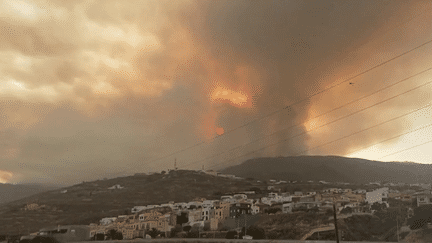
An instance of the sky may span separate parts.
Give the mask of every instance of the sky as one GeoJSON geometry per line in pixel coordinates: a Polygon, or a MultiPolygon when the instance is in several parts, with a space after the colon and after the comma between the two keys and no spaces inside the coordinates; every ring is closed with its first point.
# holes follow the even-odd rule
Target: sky
{"type": "Polygon", "coordinates": [[[0,183],[44,183],[67,185],[103,178],[173,169],[175,163],[180,169],[219,169],[258,157],[310,155],[337,155],[383,161],[408,161],[431,164],[432,151],[431,103],[432,51],[430,41],[432,30],[431,1],[362,1],[317,0],[301,1],[222,0],[134,1],[1,0],[0,12],[0,183]]]}

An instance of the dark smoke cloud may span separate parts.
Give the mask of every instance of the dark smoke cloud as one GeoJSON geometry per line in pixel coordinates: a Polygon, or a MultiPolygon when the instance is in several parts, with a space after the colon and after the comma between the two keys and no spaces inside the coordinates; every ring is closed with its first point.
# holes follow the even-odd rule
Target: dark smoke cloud
{"type": "MultiPolygon", "coordinates": [[[[0,111],[0,169],[2,179],[12,181],[73,183],[111,176],[172,168],[175,157],[180,168],[198,160],[187,168],[213,166],[230,161],[227,165],[237,163],[253,157],[266,156],[294,155],[323,141],[368,126],[378,119],[374,112],[389,116],[399,111],[400,103],[390,103],[382,109],[368,113],[320,133],[308,133],[303,136],[309,125],[305,123],[311,113],[325,111],[340,104],[340,100],[350,100],[381,86],[373,81],[352,91],[345,86],[296,106],[291,104],[365,68],[369,59],[379,62],[406,48],[403,44],[388,44],[388,48],[379,49],[382,55],[374,56],[374,50],[383,43],[379,38],[382,33],[397,27],[420,9],[426,9],[428,5],[420,1],[270,1],[145,1],[138,3],[111,1],[94,2],[57,0],[44,3],[33,1],[4,3],[9,12],[0,11],[0,44],[1,48],[0,111]],[[214,99],[214,89],[220,86],[234,92],[247,94],[250,103],[240,106],[232,101],[214,99]],[[287,106],[287,110],[228,133],[235,128],[287,106]],[[242,158],[241,155],[284,140],[288,141],[242,158]],[[275,132],[275,135],[229,152],[232,148],[249,143],[275,132]],[[169,157],[167,155],[204,141],[203,144],[169,157]],[[212,141],[218,128],[223,128],[226,134],[212,141]],[[204,161],[200,160],[224,151],[228,153],[204,161]],[[285,131],[279,131],[297,124],[303,125],[285,131]]],[[[404,127],[397,123],[379,133],[345,143],[337,149],[324,148],[317,153],[344,153],[360,143],[364,144],[404,127]]],[[[427,26],[423,24],[424,29],[415,29],[392,35],[393,40],[405,34],[421,33],[427,26]]],[[[363,79],[384,78],[389,71],[372,73],[363,79]]],[[[324,122],[356,109],[352,107],[326,117],[324,122]]],[[[395,79],[409,73],[403,70],[393,73],[395,79]]],[[[411,68],[417,64],[411,60],[404,60],[411,68]]],[[[407,105],[402,108],[408,110],[413,107],[407,105]]]]}

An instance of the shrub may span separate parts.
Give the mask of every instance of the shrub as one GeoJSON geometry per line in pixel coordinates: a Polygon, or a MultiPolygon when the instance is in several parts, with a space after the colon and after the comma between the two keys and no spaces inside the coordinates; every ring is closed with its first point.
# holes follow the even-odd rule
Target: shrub
{"type": "Polygon", "coordinates": [[[225,238],[228,239],[235,239],[235,236],[237,236],[237,231],[228,231],[225,238]]]}

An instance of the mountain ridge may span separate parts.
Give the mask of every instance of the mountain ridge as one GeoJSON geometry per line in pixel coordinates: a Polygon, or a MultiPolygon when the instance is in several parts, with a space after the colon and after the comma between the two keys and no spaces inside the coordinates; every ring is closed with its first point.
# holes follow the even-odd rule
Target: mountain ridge
{"type": "Polygon", "coordinates": [[[432,183],[432,165],[428,164],[422,164],[411,162],[384,162],[355,158],[351,158],[336,156],[290,156],[292,157],[257,158],[248,160],[238,165],[233,166],[220,170],[221,173],[232,174],[242,177],[251,177],[263,180],[274,179],[287,180],[320,181],[358,183],[363,184],[376,181],[382,181],[412,183],[423,182],[432,183]]]}
{"type": "Polygon", "coordinates": [[[15,184],[3,183],[5,184],[0,184],[0,205],[3,204],[24,198],[43,192],[53,190],[58,188],[60,188],[52,185],[34,184],[15,184]]]}

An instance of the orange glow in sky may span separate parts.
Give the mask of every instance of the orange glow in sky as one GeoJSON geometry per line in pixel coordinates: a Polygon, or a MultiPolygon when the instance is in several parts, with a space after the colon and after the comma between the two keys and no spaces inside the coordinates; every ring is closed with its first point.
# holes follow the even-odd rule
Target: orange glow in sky
{"type": "Polygon", "coordinates": [[[6,183],[11,179],[13,175],[12,173],[8,171],[0,170],[0,183],[6,183]]]}
{"type": "Polygon", "coordinates": [[[221,127],[217,127],[216,129],[216,133],[219,135],[223,135],[224,133],[224,129],[221,127]]]}
{"type": "Polygon", "coordinates": [[[213,92],[211,98],[214,101],[227,102],[234,106],[239,107],[249,107],[250,105],[249,99],[247,95],[243,92],[238,92],[225,88],[221,87],[217,87],[213,92]]]}

